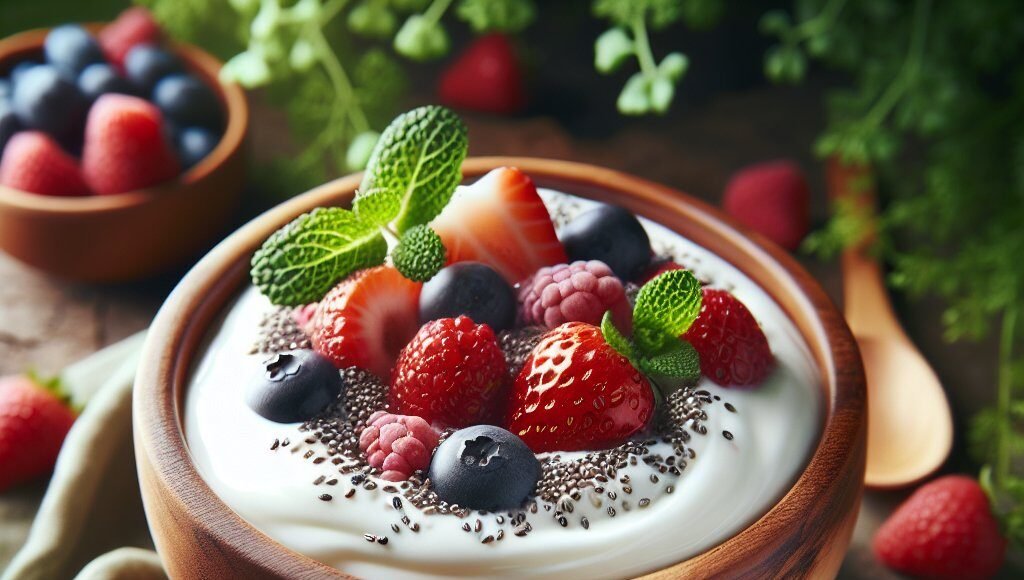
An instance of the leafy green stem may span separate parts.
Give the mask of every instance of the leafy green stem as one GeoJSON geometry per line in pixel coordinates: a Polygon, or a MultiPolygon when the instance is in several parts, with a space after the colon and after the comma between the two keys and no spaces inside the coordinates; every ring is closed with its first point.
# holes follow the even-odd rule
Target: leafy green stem
{"type": "Polygon", "coordinates": [[[423,14],[424,20],[432,24],[439,22],[451,4],[453,0],[434,0],[423,14]]]}
{"type": "Polygon", "coordinates": [[[803,40],[810,38],[823,33],[832,27],[838,18],[847,3],[847,0],[829,0],[825,7],[815,16],[802,22],[797,27],[793,28],[791,33],[787,35],[786,42],[790,44],[796,44],[803,40]]]}
{"type": "Polygon", "coordinates": [[[654,59],[648,35],[646,23],[643,17],[637,17],[632,23],[631,28],[633,35],[635,52],[642,72],[644,76],[650,79],[657,77],[657,66],[654,59]]]}
{"type": "MultiPolygon", "coordinates": [[[[1017,315],[1017,306],[1010,306],[1004,313],[1002,323],[1000,342],[1000,357],[997,401],[998,429],[998,437],[996,443],[996,486],[999,487],[1005,484],[1010,473],[1010,446],[1012,423],[1011,410],[1013,379],[1013,367],[1012,362],[1015,330],[1017,315]]],[[[1017,304],[1016,299],[1011,304],[1017,304]]]]}
{"type": "Polygon", "coordinates": [[[914,8],[911,37],[906,57],[897,77],[889,86],[871,108],[862,120],[865,127],[874,127],[880,125],[895,106],[916,80],[919,73],[926,43],[928,26],[932,0],[916,0],[914,8]]]}
{"type": "Polygon", "coordinates": [[[312,26],[307,29],[308,33],[308,39],[313,46],[318,58],[327,74],[337,95],[337,107],[342,106],[342,102],[347,105],[346,110],[356,132],[361,133],[369,130],[370,126],[365,113],[355,97],[352,85],[343,67],[323,33],[321,26],[312,26]]]}

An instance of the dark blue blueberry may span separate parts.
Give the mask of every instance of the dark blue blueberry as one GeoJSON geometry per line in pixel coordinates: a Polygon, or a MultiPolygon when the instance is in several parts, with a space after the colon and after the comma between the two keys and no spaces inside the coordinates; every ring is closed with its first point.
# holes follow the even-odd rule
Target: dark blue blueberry
{"type": "Polygon", "coordinates": [[[220,129],[222,116],[220,102],[213,90],[206,84],[192,75],[176,74],[164,78],[157,83],[153,93],[153,101],[168,119],[182,126],[195,126],[215,130],[220,129]]]}
{"type": "Polygon", "coordinates": [[[91,102],[106,93],[134,94],[133,88],[130,82],[116,71],[111,65],[104,63],[96,63],[88,66],[82,71],[77,80],[77,85],[83,96],[91,102]]]}
{"type": "Polygon", "coordinates": [[[0,78],[0,101],[9,101],[12,95],[13,86],[11,80],[4,78],[0,78]]]}
{"type": "Polygon", "coordinates": [[[54,66],[66,77],[73,80],[90,64],[105,62],[103,51],[92,35],[79,25],[69,24],[56,27],[48,33],[44,42],[44,51],[47,61],[54,66]]]}
{"type": "Polygon", "coordinates": [[[0,99],[0,156],[2,156],[3,150],[8,140],[20,129],[21,125],[17,118],[9,101],[5,99],[0,99]]]}
{"type": "Polygon", "coordinates": [[[220,139],[218,135],[205,128],[197,127],[187,127],[175,132],[175,137],[180,161],[186,168],[191,167],[206,157],[217,145],[220,139]]]}
{"type": "Polygon", "coordinates": [[[126,76],[140,94],[146,96],[150,96],[156,84],[163,78],[172,74],[184,72],[184,68],[178,57],[163,49],[152,45],[143,44],[134,47],[126,55],[124,65],[126,76]]]}
{"type": "Polygon", "coordinates": [[[651,250],[649,237],[637,218],[631,213],[623,208],[612,205],[602,205],[583,213],[566,225],[560,233],[560,238],[571,261],[584,260],[598,260],[606,263],[621,280],[634,280],[641,276],[651,262],[651,250]]]}
{"type": "Polygon", "coordinates": [[[498,272],[489,266],[478,262],[459,262],[442,269],[430,280],[423,285],[419,301],[421,323],[442,318],[454,318],[460,315],[466,315],[477,323],[486,323],[496,332],[510,328],[515,321],[516,309],[516,299],[513,289],[498,272]]]}
{"type": "Polygon", "coordinates": [[[66,79],[52,65],[38,65],[23,73],[15,84],[12,102],[14,110],[23,126],[46,132],[61,142],[69,142],[82,133],[87,103],[74,84],[66,79]]]}
{"type": "Polygon", "coordinates": [[[34,61],[21,61],[11,69],[10,77],[12,84],[16,84],[23,75],[24,73],[41,64],[41,63],[34,61]]]}
{"type": "Polygon", "coordinates": [[[520,438],[505,429],[488,425],[478,425],[457,431],[447,438],[434,453],[429,469],[429,476],[434,490],[443,501],[474,509],[494,511],[518,508],[534,490],[541,473],[541,466],[535,455],[520,438]]]}
{"type": "Polygon", "coordinates": [[[269,420],[280,423],[291,423],[305,421],[317,415],[336,399],[342,389],[342,378],[336,367],[327,359],[311,350],[297,350],[271,356],[263,364],[263,369],[258,378],[250,384],[247,394],[247,404],[256,413],[269,420]]]}

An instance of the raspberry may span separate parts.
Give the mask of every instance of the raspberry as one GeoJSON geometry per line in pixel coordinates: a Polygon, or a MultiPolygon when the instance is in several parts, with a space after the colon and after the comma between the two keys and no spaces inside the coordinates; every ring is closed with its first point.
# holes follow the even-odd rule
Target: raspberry
{"type": "Polygon", "coordinates": [[[577,321],[599,326],[605,312],[611,310],[618,326],[623,330],[630,329],[631,311],[622,282],[614,275],[610,267],[598,260],[582,261],[541,268],[529,279],[522,284],[519,291],[520,315],[522,322],[527,325],[539,325],[552,329],[566,322],[577,321]]]}
{"type": "Polygon", "coordinates": [[[439,432],[433,428],[423,419],[417,416],[399,415],[379,411],[371,415],[368,426],[360,434],[359,447],[366,454],[369,465],[382,471],[381,479],[394,482],[407,480],[415,471],[426,471],[429,466],[432,453],[439,443],[439,432]]]}
{"type": "Polygon", "coordinates": [[[507,369],[504,356],[492,329],[487,324],[476,324],[467,316],[460,316],[456,319],[446,318],[433,321],[423,326],[412,340],[402,351],[394,368],[389,396],[390,409],[394,412],[419,416],[433,424],[459,428],[477,424],[493,424],[503,416],[508,384],[507,369]]]}

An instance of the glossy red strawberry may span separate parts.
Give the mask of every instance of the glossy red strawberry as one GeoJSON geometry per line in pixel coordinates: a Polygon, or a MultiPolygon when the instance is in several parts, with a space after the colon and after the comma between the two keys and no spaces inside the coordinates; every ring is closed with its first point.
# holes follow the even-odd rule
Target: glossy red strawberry
{"type": "Polygon", "coordinates": [[[798,165],[790,161],[776,161],[752,165],[737,171],[732,177],[726,187],[723,198],[723,208],[744,225],[761,234],[788,250],[796,250],[810,228],[810,195],[807,182],[798,165]]]}
{"type": "Polygon", "coordinates": [[[940,478],[921,487],[895,511],[877,532],[873,544],[876,557],[890,568],[915,577],[938,579],[981,579],[994,577],[1004,561],[1007,543],[1000,533],[997,522],[992,514],[988,498],[976,480],[965,476],[952,475],[940,478]]]}
{"type": "Polygon", "coordinates": [[[391,266],[379,266],[354,273],[336,286],[318,304],[311,323],[311,341],[315,350],[330,359],[338,368],[357,367],[367,369],[386,381],[400,351],[418,330],[418,303],[421,284],[410,281],[391,266]]]}
{"type": "Polygon", "coordinates": [[[0,184],[18,190],[49,196],[81,196],[90,194],[89,188],[86,184],[76,160],[62,150],[58,144],[43,132],[29,131],[15,134],[7,143],[0,162],[0,184]]]}
{"type": "Polygon", "coordinates": [[[723,386],[734,386],[751,387],[759,385],[773,369],[775,362],[766,338],[756,320],[743,303],[729,293],[723,290],[704,288],[701,313],[682,337],[691,343],[699,354],[702,373],[715,382],[723,386]]]}
{"type": "Polygon", "coordinates": [[[162,114],[156,106],[140,98],[117,94],[105,94],[94,103],[87,118],[82,158],[82,168],[86,181],[96,194],[121,193],[151,186],[173,179],[180,173],[181,167],[165,134],[162,114]]]}
{"type": "Polygon", "coordinates": [[[452,200],[431,225],[441,238],[448,253],[448,263],[467,261],[483,262],[497,270],[511,285],[524,280],[542,267],[568,262],[566,253],[558,239],[546,207],[529,177],[516,168],[503,167],[492,171],[470,186],[460,189],[452,200]]]}
{"type": "Polygon", "coordinates": [[[108,60],[117,67],[122,67],[126,54],[135,46],[139,44],[158,44],[161,36],[161,29],[149,11],[145,7],[137,6],[124,10],[116,19],[101,30],[98,35],[98,40],[108,60]]]}
{"type": "Polygon", "coordinates": [[[390,411],[397,413],[418,416],[433,424],[459,428],[479,424],[492,424],[500,420],[505,410],[508,390],[506,364],[503,353],[491,328],[485,324],[477,324],[464,315],[455,319],[449,318],[439,319],[425,324],[401,353],[394,369],[389,396],[390,411]]]}
{"type": "Polygon", "coordinates": [[[0,492],[41,475],[52,469],[64,439],[77,416],[64,401],[63,394],[53,385],[42,385],[26,376],[8,376],[0,379],[0,467],[0,492]]]}
{"type": "Polygon", "coordinates": [[[511,114],[522,110],[526,102],[522,71],[517,57],[507,37],[500,34],[489,34],[476,39],[465,50],[442,74],[439,87],[439,99],[442,104],[454,108],[480,111],[498,114],[511,114]]]}
{"type": "Polygon", "coordinates": [[[534,452],[605,449],[618,445],[646,427],[654,412],[655,402],[652,388],[647,379],[624,357],[606,343],[598,327],[581,322],[569,322],[546,333],[528,358],[513,387],[508,418],[508,429],[523,439],[534,452]]]}

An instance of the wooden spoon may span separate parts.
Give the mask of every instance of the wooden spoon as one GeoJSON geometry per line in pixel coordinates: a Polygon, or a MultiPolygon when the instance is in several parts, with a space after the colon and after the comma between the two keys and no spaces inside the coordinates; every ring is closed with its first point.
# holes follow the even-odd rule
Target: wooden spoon
{"type": "MultiPolygon", "coordinates": [[[[953,430],[950,408],[938,377],[902,329],[895,315],[885,288],[883,273],[878,263],[866,250],[876,236],[872,228],[859,244],[850,247],[842,255],[844,314],[860,348],[867,377],[868,403],[868,445],[865,484],[873,488],[899,488],[919,481],[938,469],[951,451],[953,430]]],[[[872,177],[866,168],[847,166],[834,158],[829,161],[827,172],[829,192],[834,201],[841,199],[853,204],[871,222],[875,215],[875,193],[872,177]]]]}

